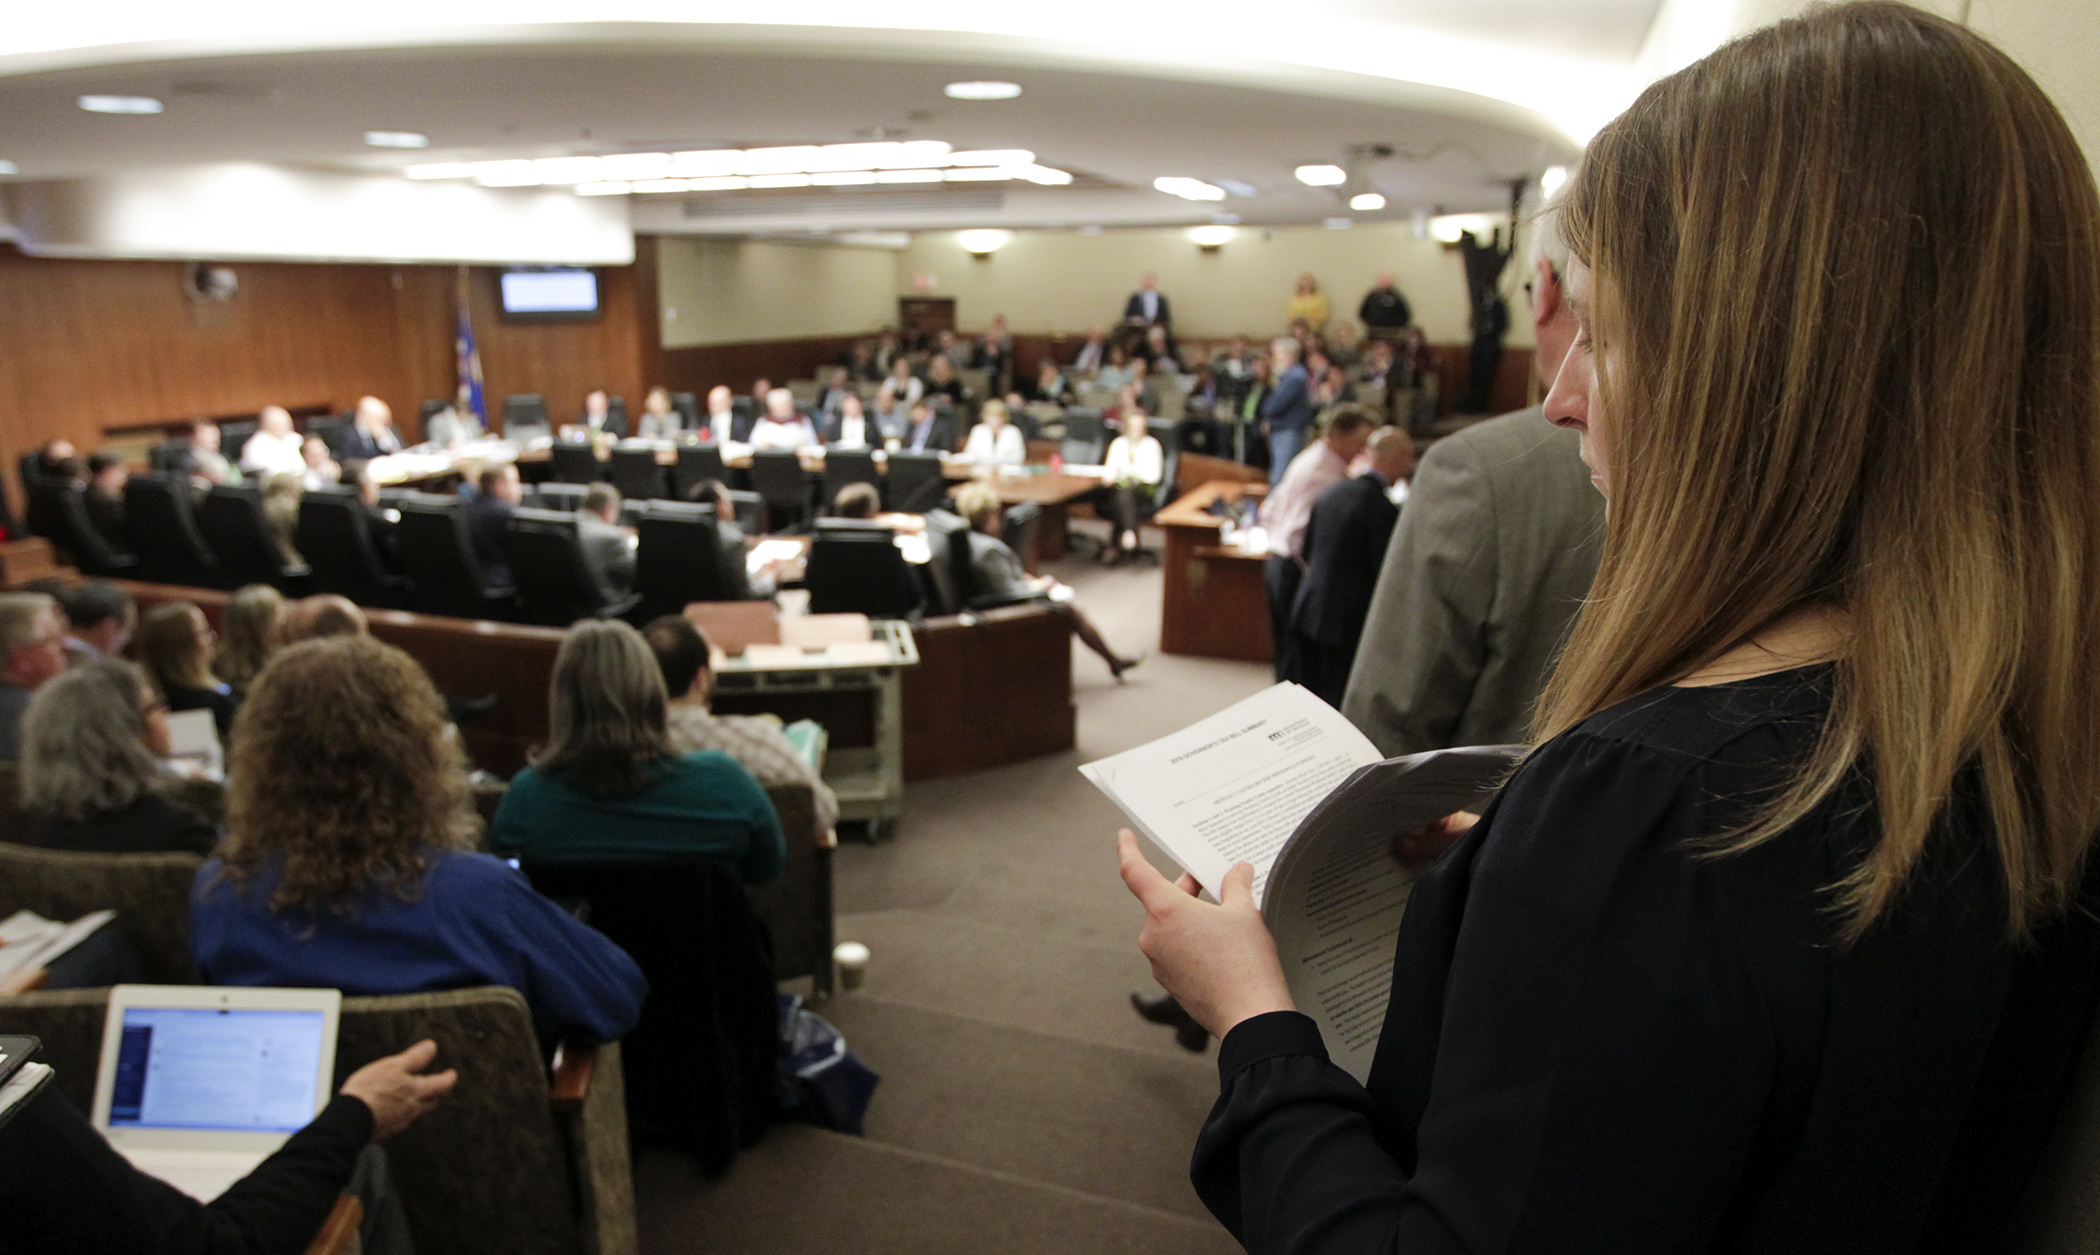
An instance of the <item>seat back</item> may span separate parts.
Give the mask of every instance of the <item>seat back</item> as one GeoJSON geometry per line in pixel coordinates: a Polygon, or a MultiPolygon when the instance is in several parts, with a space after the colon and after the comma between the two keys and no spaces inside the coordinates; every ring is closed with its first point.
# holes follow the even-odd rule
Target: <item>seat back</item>
{"type": "Polygon", "coordinates": [[[1102,408],[1086,406],[1073,406],[1065,411],[1066,439],[1075,438],[1094,442],[1105,447],[1106,439],[1102,408]]]}
{"type": "Polygon", "coordinates": [[[465,507],[456,500],[420,496],[401,502],[398,530],[404,572],[412,583],[411,608],[421,613],[478,619],[491,617],[502,607],[475,554],[466,521],[465,507]]]}
{"type": "Polygon", "coordinates": [[[587,485],[602,480],[601,466],[592,445],[565,441],[556,442],[549,451],[553,477],[558,482],[587,485]]]}
{"type": "Polygon", "coordinates": [[[295,573],[271,531],[259,492],[252,487],[216,486],[207,493],[199,512],[199,526],[219,560],[219,587],[233,590],[252,584],[267,584],[290,592],[295,573]]]}
{"type": "Polygon", "coordinates": [[[637,528],[636,590],[643,597],[638,618],[644,620],[665,614],[681,613],[690,602],[734,600],[736,584],[722,566],[726,560],[720,546],[715,507],[653,500],[642,515],[637,528]]]}
{"type": "Polygon", "coordinates": [[[340,594],[362,606],[395,607],[406,600],[407,582],[388,573],[372,541],[357,497],[352,491],[332,489],[305,493],[300,504],[294,544],[310,566],[312,587],[318,592],[340,594]]]}
{"type": "Polygon", "coordinates": [[[125,487],[125,531],[139,562],[133,577],[146,581],[201,587],[217,587],[219,562],[204,540],[193,514],[187,481],[134,475],[125,487]]]}
{"type": "Polygon", "coordinates": [[[1041,508],[1037,503],[1027,502],[1006,508],[1002,519],[1001,537],[1005,544],[1025,561],[1034,552],[1041,521],[1041,508]]]}
{"type": "Polygon", "coordinates": [[[760,451],[753,454],[750,475],[752,487],[764,500],[767,508],[768,531],[776,531],[786,524],[802,519],[808,512],[808,483],[797,452],[789,451],[760,451]]]}
{"type": "Polygon", "coordinates": [[[625,498],[639,502],[662,499],[667,495],[664,468],[658,464],[656,451],[651,448],[616,448],[611,453],[610,481],[625,498]]]}
{"type": "Polygon", "coordinates": [[[583,557],[574,514],[521,507],[513,512],[504,537],[505,555],[518,587],[524,622],[563,628],[581,619],[596,617],[609,606],[583,557]]]}
{"type": "Polygon", "coordinates": [[[764,501],[759,493],[732,489],[727,492],[738,527],[747,537],[764,535],[766,518],[764,501]]]}
{"type": "Polygon", "coordinates": [[[877,470],[873,452],[869,450],[849,450],[831,449],[826,452],[823,480],[823,507],[827,512],[831,509],[839,491],[848,485],[862,483],[881,486],[882,476],[877,470]]]}
{"type": "Polygon", "coordinates": [[[1105,445],[1098,435],[1090,438],[1069,435],[1061,442],[1060,455],[1064,464],[1080,466],[1097,466],[1101,464],[1105,455],[1105,445]]]}
{"type": "Polygon", "coordinates": [[[935,507],[945,496],[941,459],[936,453],[890,453],[887,458],[886,509],[910,513],[922,513],[935,507]]]}
{"type": "Polygon", "coordinates": [[[926,533],[930,557],[925,569],[933,592],[932,612],[947,615],[957,614],[966,609],[971,585],[967,539],[969,528],[966,520],[946,510],[932,510],[925,515],[926,533]]]}
{"type": "Polygon", "coordinates": [[[859,613],[882,619],[904,619],[919,611],[923,600],[917,580],[896,544],[894,534],[887,526],[839,520],[819,520],[807,560],[804,579],[810,593],[810,613],[859,613]]]}
{"type": "Polygon", "coordinates": [[[116,925],[136,950],[149,982],[188,984],[196,979],[189,946],[189,893],[203,859],[188,853],[109,854],[64,852],[0,843],[0,919],[25,909],[52,920],[69,921],[103,908],[117,911],[116,925]]]}
{"type": "Polygon", "coordinates": [[[683,502],[694,486],[708,480],[727,482],[728,472],[723,460],[718,442],[678,447],[676,465],[672,468],[673,496],[683,502]]]}
{"type": "Polygon", "coordinates": [[[503,436],[507,439],[519,443],[550,434],[551,426],[542,394],[513,394],[505,397],[503,408],[503,436]]]}
{"type": "Polygon", "coordinates": [[[137,566],[136,556],[117,546],[96,527],[87,512],[85,490],[80,486],[42,482],[30,489],[30,507],[32,520],[41,515],[53,530],[49,537],[71,556],[75,565],[87,576],[129,576],[137,566]]]}
{"type": "Polygon", "coordinates": [[[680,425],[682,430],[689,432],[697,430],[700,424],[700,413],[697,393],[681,391],[669,393],[672,408],[680,417],[680,425]]]}
{"type": "Polygon", "coordinates": [[[608,397],[608,425],[623,430],[632,430],[627,428],[627,404],[624,396],[616,395],[608,397]]]}
{"type": "Polygon", "coordinates": [[[589,491],[586,485],[550,482],[539,485],[529,492],[529,503],[535,508],[564,513],[572,513],[581,508],[582,501],[589,491]]]}
{"type": "Polygon", "coordinates": [[[2002,1249],[2010,1255],[2082,1255],[2100,1249],[2100,1015],[2096,1015],[2077,1063],[2073,1069],[2048,1142],[2014,1217],[2010,1242],[2002,1249]]]}
{"type": "Polygon", "coordinates": [[[221,439],[220,452],[230,465],[238,466],[246,444],[259,428],[259,423],[253,419],[218,423],[221,439]]]}

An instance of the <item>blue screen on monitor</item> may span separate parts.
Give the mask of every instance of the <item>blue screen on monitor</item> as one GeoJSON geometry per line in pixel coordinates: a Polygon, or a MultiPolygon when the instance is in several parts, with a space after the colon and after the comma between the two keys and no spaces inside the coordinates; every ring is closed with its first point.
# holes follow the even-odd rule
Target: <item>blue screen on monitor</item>
{"type": "Polygon", "coordinates": [[[503,310],[507,315],[582,316],[597,314],[599,307],[598,276],[589,269],[562,269],[558,270],[520,270],[503,272],[500,277],[503,310]]]}

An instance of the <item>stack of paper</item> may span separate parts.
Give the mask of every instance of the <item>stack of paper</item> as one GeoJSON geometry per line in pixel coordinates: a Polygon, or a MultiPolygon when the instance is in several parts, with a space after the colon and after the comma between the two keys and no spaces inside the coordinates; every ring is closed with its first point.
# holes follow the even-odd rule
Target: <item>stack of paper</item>
{"type": "Polygon", "coordinates": [[[18,972],[44,968],[114,917],[115,911],[104,910],[91,913],[69,924],[51,921],[24,909],[0,922],[0,983],[18,972]]]}

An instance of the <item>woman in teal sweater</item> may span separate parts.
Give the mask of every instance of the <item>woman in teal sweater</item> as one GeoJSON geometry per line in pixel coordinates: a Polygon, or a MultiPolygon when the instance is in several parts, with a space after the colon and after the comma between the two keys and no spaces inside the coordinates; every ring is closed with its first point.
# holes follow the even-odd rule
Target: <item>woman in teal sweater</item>
{"type": "Polygon", "coordinates": [[[667,698],[659,667],[640,633],[618,621],[587,621],[573,628],[559,650],[550,687],[550,740],[513,780],[492,824],[491,843],[499,851],[533,862],[637,862],[699,855],[721,859],[751,885],[777,877],[785,862],[785,843],[778,817],[763,790],[737,761],[714,750],[678,755],[670,751],[666,727],[667,698]]]}

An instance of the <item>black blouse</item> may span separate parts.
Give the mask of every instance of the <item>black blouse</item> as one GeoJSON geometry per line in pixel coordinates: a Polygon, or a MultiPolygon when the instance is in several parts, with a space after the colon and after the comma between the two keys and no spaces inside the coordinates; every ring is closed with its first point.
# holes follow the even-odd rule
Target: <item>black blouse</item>
{"type": "Polygon", "coordinates": [[[211,711],[221,743],[230,745],[231,728],[241,700],[232,694],[230,686],[221,685],[210,688],[198,688],[171,686],[165,689],[165,698],[171,711],[178,712],[202,709],[211,711]]]}
{"type": "Polygon", "coordinates": [[[2100,925],[2084,910],[2042,930],[2029,948],[2003,944],[2002,886],[1973,781],[1961,786],[1899,906],[1856,946],[1839,948],[1828,888],[1858,863],[1877,831],[1860,789],[1842,790],[1807,820],[1746,853],[1699,858],[1686,842],[1733,828],[1809,754],[1829,708],[1829,669],[1809,668],[1716,687],[1662,689],[1602,713],[1537,750],[1475,826],[1416,886],[1398,940],[1391,1001],[1367,1087],[1328,1063],[1313,1021],[1296,1013],[1268,1013],[1234,1028],[1220,1048],[1223,1091],[1200,1138],[1191,1175],[1206,1204],[1254,1253],[1747,1252],[1972,1252],[1994,1248],[2045,1139],[2100,989],[2100,925]]]}
{"type": "Polygon", "coordinates": [[[81,822],[48,817],[24,817],[24,844],[74,852],[121,853],[182,852],[209,855],[217,841],[217,826],[192,809],[157,794],[147,794],[122,810],[103,813],[81,822]]]}

